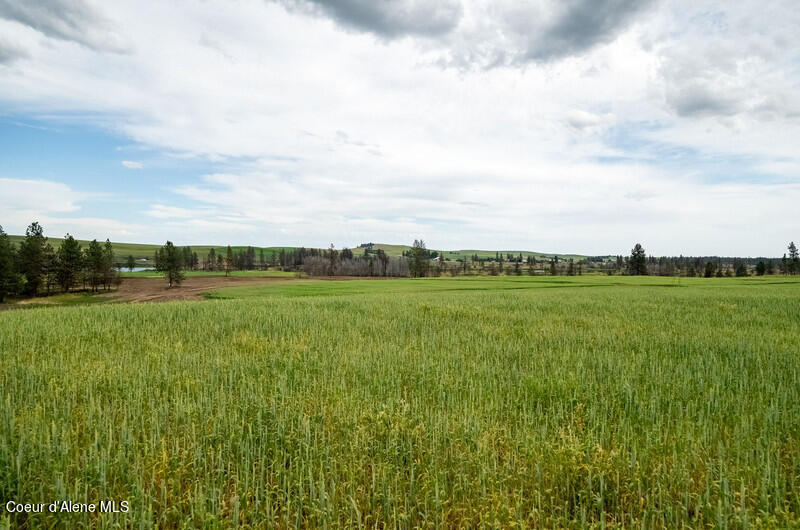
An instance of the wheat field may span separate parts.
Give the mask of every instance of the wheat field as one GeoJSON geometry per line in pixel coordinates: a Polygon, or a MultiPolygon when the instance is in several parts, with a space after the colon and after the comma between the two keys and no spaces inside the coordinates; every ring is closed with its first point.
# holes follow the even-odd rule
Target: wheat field
{"type": "Polygon", "coordinates": [[[554,280],[523,278],[322,282],[302,281],[215,293],[209,301],[153,304],[110,304],[0,312],[0,498],[21,503],[127,501],[129,513],[1,513],[0,524],[9,527],[171,528],[176,527],[386,528],[523,527],[790,527],[800,525],[800,282],[781,279],[728,279],[582,278],[554,280]]]}

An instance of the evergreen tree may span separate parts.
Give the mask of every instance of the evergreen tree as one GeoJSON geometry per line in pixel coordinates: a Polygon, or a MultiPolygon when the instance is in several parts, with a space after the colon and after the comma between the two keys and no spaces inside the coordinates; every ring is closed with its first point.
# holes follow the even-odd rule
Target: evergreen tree
{"type": "Polygon", "coordinates": [[[17,294],[20,286],[20,278],[16,271],[16,255],[14,247],[11,243],[10,239],[0,225],[0,303],[4,302],[5,296],[17,294]]]}
{"type": "Polygon", "coordinates": [[[58,283],[58,270],[56,253],[52,246],[48,242],[44,246],[42,255],[43,259],[42,276],[43,283],[45,287],[47,295],[50,295],[52,291],[58,283]]]}
{"type": "Polygon", "coordinates": [[[733,264],[735,276],[739,277],[743,277],[748,276],[748,272],[746,266],[742,260],[735,259],[733,264]]]}
{"type": "Polygon", "coordinates": [[[46,239],[43,234],[43,230],[38,222],[34,222],[27,227],[25,239],[21,242],[18,255],[21,270],[24,275],[26,281],[24,289],[26,294],[35,296],[38,292],[42,284],[45,264],[45,251],[46,239]]]}
{"type": "Polygon", "coordinates": [[[704,272],[704,277],[706,278],[710,278],[714,276],[715,269],[715,265],[711,261],[707,261],[705,265],[704,272]]]}
{"type": "Polygon", "coordinates": [[[225,272],[226,277],[229,276],[230,271],[234,268],[234,257],[232,249],[230,245],[228,245],[226,250],[225,265],[225,272]]]}
{"type": "Polygon", "coordinates": [[[423,277],[427,275],[428,269],[428,253],[425,244],[423,240],[414,240],[410,254],[409,272],[412,277],[423,277]]]}
{"type": "Polygon", "coordinates": [[[135,267],[136,264],[135,259],[132,255],[129,255],[126,259],[126,268],[128,268],[129,272],[132,272],[135,267]]]}
{"type": "Polygon", "coordinates": [[[103,256],[102,267],[103,283],[107,291],[111,286],[115,279],[116,271],[114,259],[113,246],[109,239],[107,239],[103,247],[103,256]]]}
{"type": "Polygon", "coordinates": [[[328,266],[328,270],[327,272],[329,276],[333,276],[335,273],[337,268],[338,254],[333,243],[331,243],[329,248],[327,252],[328,266]]]}
{"type": "Polygon", "coordinates": [[[66,234],[57,252],[57,280],[63,291],[67,293],[78,280],[83,266],[83,254],[79,243],[70,234],[66,234]]]}
{"type": "Polygon", "coordinates": [[[185,277],[183,270],[183,265],[182,261],[183,253],[176,248],[171,241],[167,241],[164,246],[158,249],[156,255],[156,269],[164,274],[165,279],[167,279],[169,288],[179,285],[185,277]]]}
{"type": "Polygon", "coordinates": [[[387,255],[383,249],[377,249],[377,256],[380,263],[381,264],[382,276],[386,276],[389,259],[388,255],[387,255]]]}
{"type": "Polygon", "coordinates": [[[103,279],[103,248],[94,238],[83,251],[83,258],[89,278],[89,286],[94,293],[103,279]]]}
{"type": "Polygon", "coordinates": [[[765,263],[763,260],[759,261],[756,267],[756,274],[759,276],[763,276],[766,272],[766,268],[767,268],[765,263]]]}
{"type": "Polygon", "coordinates": [[[637,243],[632,250],[628,265],[629,267],[629,274],[634,275],[648,275],[647,266],[646,253],[641,244],[637,243]]]}
{"type": "Polygon", "coordinates": [[[800,273],[800,258],[798,254],[798,250],[794,242],[792,241],[787,248],[788,248],[789,254],[788,268],[789,274],[796,274],[800,273]]]}

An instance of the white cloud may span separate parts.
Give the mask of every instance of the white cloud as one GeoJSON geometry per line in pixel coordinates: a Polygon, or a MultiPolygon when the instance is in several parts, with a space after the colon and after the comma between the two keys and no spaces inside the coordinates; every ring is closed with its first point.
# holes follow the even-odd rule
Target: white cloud
{"type": "MultiPolygon", "coordinates": [[[[599,11],[603,23],[582,41],[579,21],[587,21],[586,2],[539,2],[523,8],[517,3],[459,2],[463,9],[437,12],[437,23],[424,32],[411,24],[422,11],[367,9],[355,0],[338,9],[289,10],[271,1],[242,0],[233,11],[221,0],[187,4],[123,2],[103,4],[102,18],[120,42],[131,42],[129,54],[109,53],[58,39],[45,40],[29,26],[0,20],[4,41],[13,44],[12,66],[0,66],[0,102],[36,114],[78,116],[152,148],[208,166],[193,182],[164,180],[151,199],[137,237],[206,242],[325,245],[371,241],[407,242],[421,236],[436,247],[499,247],[594,253],[625,252],[636,238],[660,253],[776,253],[800,219],[788,201],[797,199],[796,138],[800,132],[798,94],[796,15],[791,2],[778,2],[767,11],[754,2],[720,3],[689,8],[679,2],[650,3],[645,16],[629,2],[612,2],[599,11]],[[781,176],[784,182],[715,183],[695,161],[736,156],[753,159],[753,171],[781,176]],[[681,159],[670,150],[691,151],[693,158],[681,159]],[[757,222],[772,217],[766,228],[757,222]]],[[[126,168],[141,169],[141,162],[122,161],[126,168]]]]}
{"type": "Polygon", "coordinates": [[[0,178],[0,188],[3,192],[3,199],[0,203],[0,223],[8,234],[24,234],[26,228],[32,221],[37,221],[44,227],[46,236],[61,237],[68,232],[79,238],[128,240],[145,228],[113,219],[81,215],[81,203],[97,195],[77,192],[65,184],[53,181],[0,178]]]}

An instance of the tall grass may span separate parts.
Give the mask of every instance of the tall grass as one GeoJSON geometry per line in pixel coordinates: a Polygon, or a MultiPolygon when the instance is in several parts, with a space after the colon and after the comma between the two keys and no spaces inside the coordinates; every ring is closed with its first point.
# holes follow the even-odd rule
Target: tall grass
{"type": "Polygon", "coordinates": [[[605,527],[783,527],[800,525],[800,284],[728,282],[718,288],[599,284],[590,287],[355,294],[318,297],[267,296],[188,303],[95,306],[3,312],[0,318],[0,497],[24,502],[129,500],[129,514],[0,514],[9,525],[129,526],[428,527],[480,526],[605,527]]]}

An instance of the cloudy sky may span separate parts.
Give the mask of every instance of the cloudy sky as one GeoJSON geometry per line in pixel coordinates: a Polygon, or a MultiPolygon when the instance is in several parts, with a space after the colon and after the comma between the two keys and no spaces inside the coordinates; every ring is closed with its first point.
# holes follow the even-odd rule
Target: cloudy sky
{"type": "Polygon", "coordinates": [[[781,255],[790,239],[800,239],[800,11],[794,1],[478,0],[241,0],[173,1],[0,0],[0,223],[8,233],[20,233],[36,218],[51,236],[108,237],[118,241],[273,245],[354,246],[362,242],[408,243],[421,236],[433,248],[521,249],[592,254],[625,253],[639,240],[654,254],[781,255]]]}

